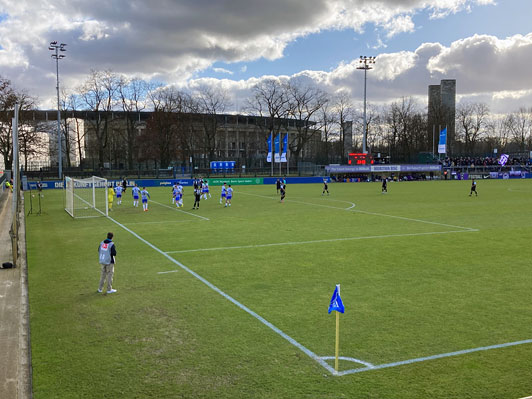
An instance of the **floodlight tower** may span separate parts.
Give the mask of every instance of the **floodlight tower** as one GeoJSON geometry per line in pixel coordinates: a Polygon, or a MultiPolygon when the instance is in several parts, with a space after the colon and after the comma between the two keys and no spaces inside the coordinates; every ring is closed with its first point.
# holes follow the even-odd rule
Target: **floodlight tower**
{"type": "Polygon", "coordinates": [[[366,57],[368,56],[360,56],[359,63],[357,69],[361,69],[364,70],[364,103],[363,126],[363,153],[367,153],[366,144],[367,129],[366,112],[366,93],[367,71],[373,68],[372,66],[375,62],[376,57],[374,56],[366,57]]]}
{"type": "Polygon", "coordinates": [[[58,53],[60,52],[64,52],[67,50],[65,49],[66,43],[60,43],[59,45],[57,41],[51,41],[48,49],[54,52],[51,57],[56,60],[56,71],[57,83],[56,87],[57,93],[57,124],[58,146],[58,171],[59,179],[62,180],[62,145],[60,119],[61,119],[60,112],[60,105],[59,82],[59,71],[58,67],[59,63],[59,60],[65,58],[65,55],[58,53]]]}

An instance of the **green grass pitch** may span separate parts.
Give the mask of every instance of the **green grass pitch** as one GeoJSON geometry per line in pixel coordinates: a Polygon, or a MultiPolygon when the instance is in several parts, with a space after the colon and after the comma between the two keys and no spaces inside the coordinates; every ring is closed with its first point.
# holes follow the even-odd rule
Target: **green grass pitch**
{"type": "MultiPolygon", "coordinates": [[[[171,205],[170,188],[152,188],[149,212],[133,207],[129,189],[121,206],[114,204],[110,218],[73,219],[63,210],[64,192],[57,190],[44,191],[43,215],[26,217],[34,393],[37,398],[516,398],[532,395],[532,342],[364,371],[365,366],[352,358],[375,366],[532,339],[531,181],[513,180],[478,182],[479,197],[469,197],[470,182],[450,181],[391,183],[383,196],[378,183],[329,185],[331,196],[321,196],[322,185],[288,185],[286,202],[280,203],[274,186],[234,186],[233,206],[226,208],[219,204],[220,187],[211,187],[212,197],[192,211],[192,190],[185,187],[185,207],[180,211],[171,205]],[[113,295],[96,294],[100,271],[96,248],[108,231],[113,231],[118,252],[113,295]],[[340,318],[340,355],[351,359],[340,361],[340,375],[334,375],[301,347],[320,357],[334,356],[335,314],[327,314],[330,296],[339,282],[346,311],[340,318]],[[213,286],[258,316],[254,317],[214,290],[213,286]],[[295,341],[298,347],[279,334],[278,330],[295,341]],[[276,332],[264,324],[259,318],[272,324],[276,332]],[[172,259],[197,274],[190,274],[172,259]]],[[[334,360],[321,360],[331,367],[334,360]]]]}

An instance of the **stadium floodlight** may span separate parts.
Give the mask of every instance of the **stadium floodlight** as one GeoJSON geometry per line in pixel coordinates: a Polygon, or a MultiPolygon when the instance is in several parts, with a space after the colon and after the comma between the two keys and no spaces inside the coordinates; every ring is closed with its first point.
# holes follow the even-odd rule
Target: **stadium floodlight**
{"type": "Polygon", "coordinates": [[[65,210],[74,218],[84,218],[104,216],[108,216],[108,193],[107,180],[96,176],[84,179],[75,179],[67,176],[65,179],[65,210]]]}
{"type": "Polygon", "coordinates": [[[366,93],[367,71],[373,68],[372,66],[375,62],[376,57],[374,56],[366,57],[368,56],[360,56],[359,60],[359,64],[356,69],[360,69],[364,70],[364,103],[363,126],[363,153],[367,153],[366,145],[367,137],[366,139],[367,133],[367,127],[366,104],[366,93]]]}
{"type": "Polygon", "coordinates": [[[57,83],[56,87],[57,93],[57,124],[58,146],[58,171],[59,179],[62,180],[62,144],[61,133],[60,118],[61,120],[60,111],[60,107],[59,84],[59,71],[58,67],[59,63],[58,60],[65,58],[64,54],[59,55],[59,51],[66,51],[65,46],[66,48],[66,43],[57,44],[57,41],[51,41],[48,49],[55,52],[50,57],[56,60],[56,73],[57,83]]]}

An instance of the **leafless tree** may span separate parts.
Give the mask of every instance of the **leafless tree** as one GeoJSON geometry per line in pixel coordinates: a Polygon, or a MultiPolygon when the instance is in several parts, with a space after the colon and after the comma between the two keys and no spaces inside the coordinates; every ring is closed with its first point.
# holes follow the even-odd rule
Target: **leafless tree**
{"type": "Polygon", "coordinates": [[[479,141],[485,132],[486,125],[488,121],[489,113],[489,109],[487,105],[483,103],[462,103],[457,107],[456,116],[457,121],[456,126],[457,134],[458,138],[464,143],[464,150],[466,154],[473,154],[475,146],[479,141]]]}
{"type": "Polygon", "coordinates": [[[141,123],[139,116],[141,111],[143,111],[146,107],[147,96],[150,88],[148,84],[143,80],[137,78],[131,79],[121,76],[118,81],[118,93],[120,105],[125,117],[126,128],[124,137],[128,169],[133,169],[134,163],[138,156],[138,147],[137,142],[138,129],[141,123]]]}
{"type": "Polygon", "coordinates": [[[518,147],[520,151],[524,151],[526,149],[527,143],[530,139],[532,132],[532,108],[521,107],[518,111],[513,112],[507,115],[504,119],[504,127],[511,136],[512,140],[518,147]]]}
{"type": "MultiPolygon", "coordinates": [[[[354,109],[352,101],[348,92],[344,90],[342,90],[333,97],[331,101],[332,102],[332,106],[335,112],[335,118],[340,132],[339,137],[339,146],[341,150],[341,157],[342,162],[346,163],[346,149],[345,140],[346,134],[345,129],[347,121],[353,121],[354,117],[354,109]]],[[[354,144],[351,139],[351,147],[353,147],[355,143],[354,144]]],[[[352,134],[351,130],[348,134],[352,134]]],[[[348,151],[351,150],[349,147],[348,151]]]]}
{"type": "Polygon", "coordinates": [[[94,140],[90,143],[94,146],[98,155],[99,166],[102,167],[106,158],[105,153],[108,143],[110,124],[112,120],[112,113],[116,105],[119,82],[119,77],[111,71],[98,71],[92,70],[87,79],[79,89],[81,101],[88,111],[92,111],[93,117],[85,120],[94,136],[94,140]]]}
{"type": "Polygon", "coordinates": [[[289,108],[289,115],[295,119],[295,123],[296,133],[289,136],[289,148],[297,164],[306,145],[319,134],[320,127],[318,113],[329,100],[327,94],[323,91],[315,87],[303,84],[297,80],[292,80],[289,84],[287,92],[289,108]]]}
{"type": "Polygon", "coordinates": [[[19,118],[19,138],[21,138],[28,156],[33,149],[31,146],[36,140],[28,127],[32,120],[28,111],[35,109],[35,99],[23,91],[16,90],[8,79],[0,77],[0,153],[4,159],[4,164],[6,169],[11,169],[13,160],[12,145],[12,120],[14,113],[15,105],[18,104],[19,118]]]}
{"type": "Polygon", "coordinates": [[[219,124],[219,120],[218,115],[225,112],[225,111],[230,104],[229,96],[227,92],[221,89],[217,89],[205,86],[198,89],[195,95],[196,100],[199,107],[198,112],[199,110],[203,130],[202,135],[202,145],[204,153],[207,154],[208,161],[214,160],[216,148],[217,148],[217,139],[219,124]]]}
{"type": "Polygon", "coordinates": [[[149,160],[160,161],[160,167],[168,167],[172,161],[178,159],[184,160],[186,156],[192,156],[196,147],[196,143],[194,138],[191,112],[198,109],[189,94],[177,90],[171,87],[161,89],[155,89],[149,93],[149,97],[153,111],[151,118],[148,121],[146,129],[139,138],[142,149],[140,156],[142,160],[149,160]]]}

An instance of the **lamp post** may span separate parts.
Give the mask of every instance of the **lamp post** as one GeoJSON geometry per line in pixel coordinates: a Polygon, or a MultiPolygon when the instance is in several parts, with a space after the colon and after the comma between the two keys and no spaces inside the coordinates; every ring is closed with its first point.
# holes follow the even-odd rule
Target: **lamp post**
{"type": "Polygon", "coordinates": [[[357,69],[361,69],[364,70],[364,103],[363,126],[363,153],[367,153],[366,144],[367,129],[366,112],[366,91],[367,71],[373,68],[372,65],[375,64],[375,58],[377,57],[371,56],[370,57],[364,56],[360,56],[359,63],[357,69]]]}
{"type": "Polygon", "coordinates": [[[67,51],[65,48],[66,44],[62,43],[58,44],[57,41],[50,42],[49,50],[55,52],[50,56],[56,60],[56,71],[57,83],[56,87],[57,93],[57,124],[58,146],[58,171],[59,179],[62,180],[62,144],[61,135],[60,118],[61,120],[60,111],[60,106],[59,83],[59,71],[58,67],[59,63],[59,60],[66,56],[58,53],[67,51]]]}

